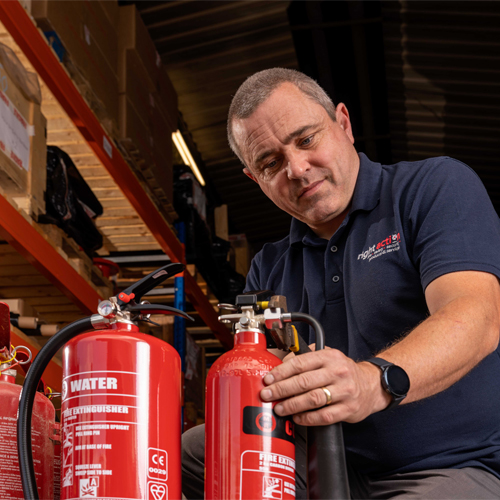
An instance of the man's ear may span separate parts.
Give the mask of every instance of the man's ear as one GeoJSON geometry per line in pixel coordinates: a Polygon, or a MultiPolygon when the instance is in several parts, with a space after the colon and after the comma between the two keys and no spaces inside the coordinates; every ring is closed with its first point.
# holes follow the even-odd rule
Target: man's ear
{"type": "Polygon", "coordinates": [[[336,108],[336,121],[344,131],[349,138],[354,145],[354,138],[353,136],[349,113],[344,103],[339,103],[336,108]]]}
{"type": "Polygon", "coordinates": [[[255,182],[258,183],[257,179],[254,176],[251,172],[247,167],[244,167],[243,172],[243,173],[255,182]]]}

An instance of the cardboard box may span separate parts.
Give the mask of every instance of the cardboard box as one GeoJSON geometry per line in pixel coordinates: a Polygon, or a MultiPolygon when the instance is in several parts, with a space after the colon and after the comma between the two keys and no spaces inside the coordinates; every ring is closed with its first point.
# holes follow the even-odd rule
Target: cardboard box
{"type": "Polygon", "coordinates": [[[138,114],[132,101],[124,94],[119,97],[120,118],[119,123],[121,143],[140,166],[149,168],[154,175],[156,181],[171,202],[173,198],[173,158],[172,143],[168,127],[163,123],[155,128],[155,134],[150,126],[150,120],[143,121],[145,114],[138,114]],[[159,132],[163,125],[163,133],[159,132]]]}
{"type": "Polygon", "coordinates": [[[171,125],[173,125],[165,116],[162,109],[158,106],[158,101],[154,99],[155,104],[152,108],[149,118],[149,126],[153,139],[155,145],[164,160],[167,160],[171,168],[173,164],[173,145],[171,135],[176,129],[171,125]]]}
{"type": "Polygon", "coordinates": [[[33,91],[32,85],[37,77],[27,72],[17,58],[12,50],[4,45],[0,45],[0,168],[0,186],[3,192],[13,198],[16,203],[29,214],[36,216],[45,211],[44,193],[46,188],[46,121],[41,112],[38,93],[33,91]]]}
{"type": "Polygon", "coordinates": [[[119,17],[119,8],[117,0],[85,0],[85,1],[94,3],[98,3],[104,12],[112,26],[116,33],[118,29],[119,17]]]}
{"type": "Polygon", "coordinates": [[[2,298],[1,301],[9,306],[10,312],[24,316],[35,317],[38,315],[31,305],[26,302],[25,300],[21,299],[6,299],[2,298]]]}
{"type": "Polygon", "coordinates": [[[119,56],[123,61],[125,57],[125,51],[129,49],[135,50],[145,69],[146,75],[147,73],[155,86],[158,82],[162,68],[161,60],[147,29],[142,20],[139,13],[134,5],[119,7],[119,26],[118,30],[119,56]]]}
{"type": "Polygon", "coordinates": [[[231,263],[236,271],[244,276],[247,276],[250,267],[252,256],[252,252],[248,242],[245,234],[234,234],[229,236],[229,240],[233,249],[234,254],[234,259],[231,263]]]}
{"type": "Polygon", "coordinates": [[[153,152],[154,142],[151,131],[149,129],[148,123],[143,121],[141,115],[139,115],[131,101],[125,94],[119,96],[119,122],[120,138],[123,144],[134,159],[140,163],[141,160],[148,165],[153,164],[153,152]]]}
{"type": "Polygon", "coordinates": [[[154,140],[153,155],[153,164],[152,169],[155,174],[156,179],[158,183],[163,190],[170,203],[173,203],[173,156],[172,147],[173,149],[172,141],[167,137],[160,141],[154,140]]]}
{"type": "Polygon", "coordinates": [[[62,59],[78,87],[100,120],[107,117],[116,123],[118,119],[118,101],[117,57],[118,51],[116,33],[99,3],[84,1],[34,0],[32,4],[32,14],[38,25],[45,33],[48,39],[54,43],[61,43],[66,52],[62,59]]]}
{"type": "Polygon", "coordinates": [[[160,107],[172,130],[175,131],[178,129],[178,97],[175,89],[165,69],[160,74],[160,76],[157,87],[157,97],[160,107]]]}
{"type": "Polygon", "coordinates": [[[104,6],[107,2],[101,1],[97,1],[83,0],[83,14],[84,38],[90,37],[91,42],[97,46],[104,57],[115,74],[117,73],[118,59],[118,37],[116,27],[109,19],[106,13],[104,6]],[[88,30],[88,34],[84,31],[88,30]]]}
{"type": "Polygon", "coordinates": [[[125,94],[132,103],[137,113],[141,115],[144,122],[148,122],[148,118],[151,114],[155,103],[154,94],[155,87],[145,70],[140,60],[137,52],[132,50],[127,50],[125,54],[125,65],[120,68],[119,81],[119,91],[120,95],[125,94]]]}
{"type": "Polygon", "coordinates": [[[118,67],[119,93],[126,93],[130,99],[134,101],[134,105],[141,114],[147,110],[148,115],[152,114],[150,107],[146,105],[147,99],[153,99],[155,103],[162,111],[163,115],[171,130],[177,130],[178,108],[178,97],[151,39],[148,31],[134,5],[120,7],[119,26],[119,58],[118,67]],[[139,99],[143,103],[137,103],[139,99]]]}

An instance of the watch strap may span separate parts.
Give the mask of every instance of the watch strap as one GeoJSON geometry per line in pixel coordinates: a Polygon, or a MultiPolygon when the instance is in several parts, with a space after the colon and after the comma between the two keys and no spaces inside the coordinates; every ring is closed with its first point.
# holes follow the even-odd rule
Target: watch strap
{"type": "Polygon", "coordinates": [[[395,366],[394,364],[383,359],[378,357],[374,357],[367,360],[369,362],[377,366],[381,369],[382,373],[381,380],[382,385],[385,391],[391,396],[392,400],[388,406],[382,411],[386,411],[398,405],[405,399],[406,395],[402,396],[398,396],[392,393],[387,385],[383,382],[385,373],[390,366],[395,366]]]}
{"type": "Polygon", "coordinates": [[[393,363],[391,363],[383,359],[378,357],[375,357],[368,360],[367,361],[380,367],[381,368],[385,368],[385,367],[393,365],[393,363]]]}

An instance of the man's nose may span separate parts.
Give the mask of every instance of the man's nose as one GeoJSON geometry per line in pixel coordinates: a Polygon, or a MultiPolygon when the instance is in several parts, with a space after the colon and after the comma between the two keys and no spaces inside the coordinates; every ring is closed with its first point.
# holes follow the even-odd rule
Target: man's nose
{"type": "Polygon", "coordinates": [[[288,163],[286,169],[287,176],[290,180],[295,179],[301,179],[310,168],[310,164],[305,156],[299,153],[294,154],[288,155],[287,159],[288,163]]]}

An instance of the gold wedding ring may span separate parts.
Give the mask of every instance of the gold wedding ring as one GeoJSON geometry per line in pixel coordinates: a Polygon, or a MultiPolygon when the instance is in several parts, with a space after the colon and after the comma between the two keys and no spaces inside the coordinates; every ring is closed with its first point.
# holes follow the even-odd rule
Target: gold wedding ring
{"type": "Polygon", "coordinates": [[[327,399],[325,405],[326,406],[332,403],[332,395],[330,391],[325,387],[321,387],[321,388],[325,394],[327,399]]]}

